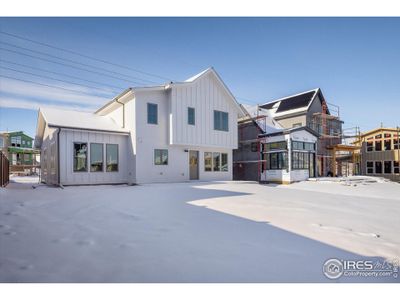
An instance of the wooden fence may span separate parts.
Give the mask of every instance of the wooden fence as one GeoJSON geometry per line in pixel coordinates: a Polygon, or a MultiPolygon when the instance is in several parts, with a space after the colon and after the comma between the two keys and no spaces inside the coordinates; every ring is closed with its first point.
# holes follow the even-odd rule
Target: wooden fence
{"type": "Polygon", "coordinates": [[[0,151],[0,187],[5,187],[9,182],[9,161],[5,155],[0,151]]]}

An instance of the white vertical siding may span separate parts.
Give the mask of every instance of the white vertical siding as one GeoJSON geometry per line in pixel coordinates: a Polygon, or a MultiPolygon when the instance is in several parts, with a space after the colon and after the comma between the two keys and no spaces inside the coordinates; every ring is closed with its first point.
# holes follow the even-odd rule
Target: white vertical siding
{"type": "Polygon", "coordinates": [[[120,183],[127,183],[128,157],[128,136],[124,135],[98,132],[75,130],[70,130],[62,129],[60,135],[60,166],[61,170],[60,177],[61,184],[65,185],[84,184],[120,183]],[[88,170],[85,172],[73,172],[73,148],[74,142],[81,142],[88,143],[87,164],[88,170]],[[90,172],[90,143],[100,143],[104,144],[103,153],[104,161],[103,172],[90,172]],[[105,146],[107,143],[112,144],[118,144],[118,172],[106,172],[106,163],[105,159],[106,153],[106,148],[105,146]]]}
{"type": "Polygon", "coordinates": [[[170,143],[174,145],[209,146],[227,148],[233,149],[237,148],[237,109],[227,93],[211,72],[208,76],[201,77],[191,84],[177,85],[172,87],[171,99],[172,129],[170,139],[170,143]],[[229,113],[229,132],[214,130],[214,109],[229,113]],[[196,121],[194,126],[187,123],[187,107],[195,107],[196,121]]]}

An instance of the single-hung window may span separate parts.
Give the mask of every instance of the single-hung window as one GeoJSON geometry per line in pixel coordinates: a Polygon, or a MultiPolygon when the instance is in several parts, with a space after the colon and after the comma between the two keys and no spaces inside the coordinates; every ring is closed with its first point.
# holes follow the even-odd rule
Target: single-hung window
{"type": "Polygon", "coordinates": [[[147,123],[150,124],[158,124],[158,105],[156,104],[151,103],[147,103],[147,123]]]}
{"type": "Polygon", "coordinates": [[[119,157],[118,152],[118,144],[106,144],[106,171],[109,172],[118,172],[119,157]]]}
{"type": "Polygon", "coordinates": [[[225,112],[214,110],[214,130],[227,131],[229,131],[228,121],[229,121],[228,113],[226,112],[225,112]]]}
{"type": "Polygon", "coordinates": [[[155,149],[154,152],[154,164],[157,165],[168,165],[168,150],[164,149],[155,149]]]}
{"type": "Polygon", "coordinates": [[[73,168],[74,172],[86,172],[87,170],[87,143],[74,143],[74,163],[73,168]]]}
{"type": "Polygon", "coordinates": [[[90,146],[90,171],[93,172],[102,172],[103,170],[103,144],[99,143],[91,143],[90,146]]]}
{"type": "Polygon", "coordinates": [[[195,125],[195,108],[189,107],[188,108],[188,124],[191,125],[195,125]]]}

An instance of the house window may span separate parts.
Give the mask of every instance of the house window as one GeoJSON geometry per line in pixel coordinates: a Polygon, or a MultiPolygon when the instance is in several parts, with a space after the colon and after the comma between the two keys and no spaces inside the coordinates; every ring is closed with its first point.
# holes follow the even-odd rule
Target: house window
{"type": "Polygon", "coordinates": [[[367,161],[367,174],[373,174],[374,172],[374,166],[372,161],[367,161]]]}
{"type": "Polygon", "coordinates": [[[268,153],[269,163],[269,169],[273,170],[282,169],[287,169],[287,152],[277,152],[273,153],[268,153]]]}
{"type": "Polygon", "coordinates": [[[155,149],[154,152],[154,164],[157,165],[168,165],[168,150],[164,149],[155,149]]]}
{"type": "Polygon", "coordinates": [[[87,170],[87,143],[74,143],[74,164],[73,168],[74,172],[86,172],[87,170]]]}
{"type": "Polygon", "coordinates": [[[222,170],[219,168],[221,168],[220,164],[221,160],[221,156],[220,153],[217,152],[213,152],[213,171],[218,171],[222,170]]]}
{"type": "Polygon", "coordinates": [[[394,138],[396,139],[393,139],[393,148],[397,150],[398,148],[399,150],[400,143],[398,138],[394,138]]]}
{"type": "Polygon", "coordinates": [[[91,143],[90,146],[90,171],[93,172],[103,172],[103,144],[97,143],[91,143]]]}
{"type": "Polygon", "coordinates": [[[188,124],[191,125],[195,125],[195,109],[191,107],[188,107],[188,124]]]}
{"type": "Polygon", "coordinates": [[[392,161],[385,161],[384,164],[384,173],[387,174],[391,174],[392,172],[392,161]]]}
{"type": "Polygon", "coordinates": [[[119,157],[118,148],[118,144],[106,144],[106,171],[109,172],[118,172],[119,157]]]}
{"type": "Polygon", "coordinates": [[[251,145],[251,152],[258,152],[258,143],[256,142],[252,142],[251,145]]]}
{"type": "Polygon", "coordinates": [[[157,104],[147,103],[147,123],[150,124],[158,124],[158,106],[157,104]]]}
{"type": "Polygon", "coordinates": [[[205,171],[212,171],[212,153],[210,152],[204,152],[204,161],[205,171]]]}
{"type": "Polygon", "coordinates": [[[269,143],[265,144],[265,151],[270,151],[283,150],[287,150],[287,142],[285,141],[281,141],[283,142],[277,142],[269,143]]]}
{"type": "Polygon", "coordinates": [[[220,111],[214,110],[214,130],[225,131],[229,131],[228,124],[228,113],[220,111]]]}
{"type": "Polygon", "coordinates": [[[221,171],[226,172],[228,171],[228,154],[226,153],[221,153],[221,171]]]}
{"type": "Polygon", "coordinates": [[[31,158],[30,160],[30,154],[24,154],[23,156],[24,162],[30,162],[31,158]]]}
{"type": "Polygon", "coordinates": [[[391,150],[391,141],[392,140],[388,139],[384,141],[384,149],[385,151],[390,150],[391,150]]]}
{"type": "Polygon", "coordinates": [[[398,174],[400,173],[400,170],[399,163],[400,165],[399,161],[393,161],[393,173],[398,174]]]}
{"type": "Polygon", "coordinates": [[[382,134],[378,134],[380,135],[376,135],[375,138],[376,139],[381,139],[382,138],[382,134]]]}
{"type": "Polygon", "coordinates": [[[12,136],[11,139],[11,146],[18,147],[22,146],[21,145],[21,136],[12,136]]]}
{"type": "Polygon", "coordinates": [[[382,151],[382,141],[375,141],[375,151],[382,151]]]}
{"type": "Polygon", "coordinates": [[[380,161],[375,161],[375,173],[377,174],[381,174],[382,172],[382,162],[380,161]]]}
{"type": "Polygon", "coordinates": [[[371,141],[369,142],[367,142],[367,152],[369,152],[373,151],[373,142],[371,141]]]}

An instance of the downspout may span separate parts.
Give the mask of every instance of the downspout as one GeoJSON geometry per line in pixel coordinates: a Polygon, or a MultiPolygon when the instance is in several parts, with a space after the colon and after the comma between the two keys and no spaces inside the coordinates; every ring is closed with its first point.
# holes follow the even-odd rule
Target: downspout
{"type": "Polygon", "coordinates": [[[60,180],[60,136],[61,128],[58,128],[57,135],[57,184],[59,187],[64,188],[61,183],[60,180]]]}
{"type": "Polygon", "coordinates": [[[122,106],[123,112],[123,119],[122,117],[123,121],[123,128],[125,128],[125,104],[119,101],[118,97],[115,101],[119,104],[123,105],[122,106]]]}

